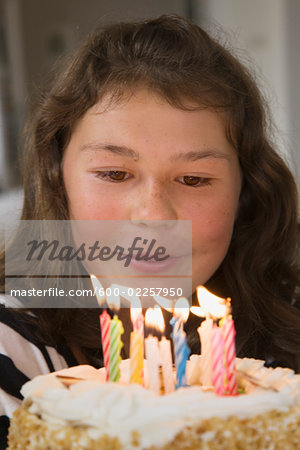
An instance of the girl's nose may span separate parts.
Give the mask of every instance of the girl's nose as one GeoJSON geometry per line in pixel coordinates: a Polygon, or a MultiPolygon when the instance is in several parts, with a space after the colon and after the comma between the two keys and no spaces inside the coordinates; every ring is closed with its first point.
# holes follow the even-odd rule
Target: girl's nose
{"type": "Polygon", "coordinates": [[[133,201],[131,211],[131,221],[137,224],[145,224],[149,225],[149,220],[152,226],[165,226],[169,224],[165,221],[171,221],[178,220],[177,212],[168,194],[168,191],[163,183],[157,182],[150,182],[146,185],[142,185],[136,195],[136,197],[133,201]]]}

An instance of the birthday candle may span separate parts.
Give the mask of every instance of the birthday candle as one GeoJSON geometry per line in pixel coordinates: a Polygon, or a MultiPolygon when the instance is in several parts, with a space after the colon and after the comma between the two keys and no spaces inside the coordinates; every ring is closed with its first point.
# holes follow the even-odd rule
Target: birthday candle
{"type": "Polygon", "coordinates": [[[149,380],[149,388],[157,394],[160,394],[160,384],[159,373],[160,357],[158,343],[158,339],[154,336],[149,335],[145,340],[145,349],[148,366],[149,380]]]}
{"type": "Polygon", "coordinates": [[[109,370],[110,348],[110,327],[111,319],[109,315],[105,309],[100,316],[101,335],[104,364],[106,371],[106,379],[108,382],[109,378],[109,370]]]}
{"type": "Polygon", "coordinates": [[[214,324],[211,336],[212,356],[211,361],[212,359],[212,382],[215,388],[215,392],[219,395],[225,395],[225,379],[224,374],[225,376],[224,363],[224,341],[221,328],[214,324]]]}
{"type": "Polygon", "coordinates": [[[164,385],[164,389],[165,393],[173,392],[174,390],[173,369],[172,364],[171,345],[170,340],[168,340],[164,337],[163,336],[161,340],[159,343],[161,363],[162,365],[162,370],[164,385]]]}
{"type": "Polygon", "coordinates": [[[173,317],[170,322],[173,327],[172,337],[174,346],[175,359],[176,375],[176,388],[178,388],[186,385],[186,365],[190,352],[190,350],[186,342],[185,332],[183,330],[183,323],[181,318],[177,317],[173,317]]]}
{"type": "Polygon", "coordinates": [[[121,360],[120,353],[123,344],[121,340],[121,335],[124,331],[122,323],[115,314],[111,321],[110,332],[110,348],[109,371],[109,381],[117,382],[120,377],[120,364],[121,360]]]}
{"type": "MultiPolygon", "coordinates": [[[[100,320],[101,336],[102,348],[104,364],[106,371],[106,379],[108,382],[109,376],[109,369],[110,347],[110,324],[111,320],[109,315],[105,309],[102,314],[99,316],[100,320]]],[[[106,301],[105,290],[100,281],[95,274],[91,274],[90,277],[98,303],[101,308],[106,301]]]]}
{"type": "Polygon", "coordinates": [[[130,335],[130,382],[134,382],[136,383],[143,384],[144,372],[143,373],[144,357],[144,317],[142,313],[141,303],[139,298],[137,295],[132,299],[130,312],[133,326],[133,331],[130,335]]]}
{"type": "Polygon", "coordinates": [[[132,331],[130,337],[130,383],[134,383],[143,384],[143,340],[141,334],[137,331],[132,331]]]}
{"type": "Polygon", "coordinates": [[[212,382],[211,359],[211,352],[212,354],[211,345],[211,337],[213,326],[213,320],[207,317],[201,324],[197,331],[198,331],[200,337],[201,345],[201,361],[202,383],[205,386],[211,386],[212,382]]]}
{"type": "Polygon", "coordinates": [[[226,367],[227,387],[227,391],[229,395],[237,395],[237,379],[235,369],[235,336],[236,332],[235,331],[234,322],[229,315],[224,321],[221,329],[223,333],[224,343],[225,361],[226,367]]]}

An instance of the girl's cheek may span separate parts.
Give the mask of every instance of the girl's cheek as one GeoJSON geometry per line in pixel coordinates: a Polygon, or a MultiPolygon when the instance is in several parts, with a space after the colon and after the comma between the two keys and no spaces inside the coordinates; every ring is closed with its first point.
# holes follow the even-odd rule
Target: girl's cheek
{"type": "Polygon", "coordinates": [[[124,214],[124,207],[113,202],[113,200],[109,202],[105,201],[99,201],[99,198],[95,201],[88,199],[83,199],[81,201],[71,204],[71,208],[72,218],[76,220],[118,220],[125,219],[124,214]]]}

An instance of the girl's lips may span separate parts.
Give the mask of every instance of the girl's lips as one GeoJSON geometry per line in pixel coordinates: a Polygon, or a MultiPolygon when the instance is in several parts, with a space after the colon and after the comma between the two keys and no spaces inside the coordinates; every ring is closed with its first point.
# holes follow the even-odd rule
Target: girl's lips
{"type": "Polygon", "coordinates": [[[157,261],[152,259],[149,261],[147,261],[143,259],[139,260],[132,258],[130,263],[129,266],[137,271],[145,273],[154,273],[163,272],[171,269],[175,267],[178,263],[181,257],[170,257],[162,261],[157,261]]]}

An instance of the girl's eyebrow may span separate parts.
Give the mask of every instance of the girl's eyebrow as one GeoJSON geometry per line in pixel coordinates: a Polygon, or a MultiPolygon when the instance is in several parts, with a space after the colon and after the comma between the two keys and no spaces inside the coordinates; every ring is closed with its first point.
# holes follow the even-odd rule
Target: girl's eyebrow
{"type": "Polygon", "coordinates": [[[84,145],[83,145],[80,150],[84,152],[93,151],[100,151],[109,152],[130,158],[131,159],[138,161],[140,156],[139,153],[130,148],[125,146],[121,146],[113,144],[101,143],[89,143],[84,145]]]}
{"type": "Polygon", "coordinates": [[[223,159],[229,161],[230,161],[230,157],[229,155],[218,150],[214,148],[205,148],[205,149],[197,151],[182,152],[175,155],[172,155],[171,160],[171,161],[175,162],[176,161],[197,161],[197,160],[210,158],[223,159]]]}
{"type": "MultiPolygon", "coordinates": [[[[212,158],[225,160],[230,161],[230,156],[214,148],[205,148],[205,149],[197,151],[181,152],[171,156],[170,160],[171,162],[186,161],[196,161],[202,159],[210,159],[212,158]]],[[[121,146],[113,144],[103,143],[89,143],[83,145],[80,150],[84,152],[92,151],[109,152],[123,156],[127,157],[136,161],[138,161],[140,157],[139,153],[132,149],[126,146],[121,146]]]]}

